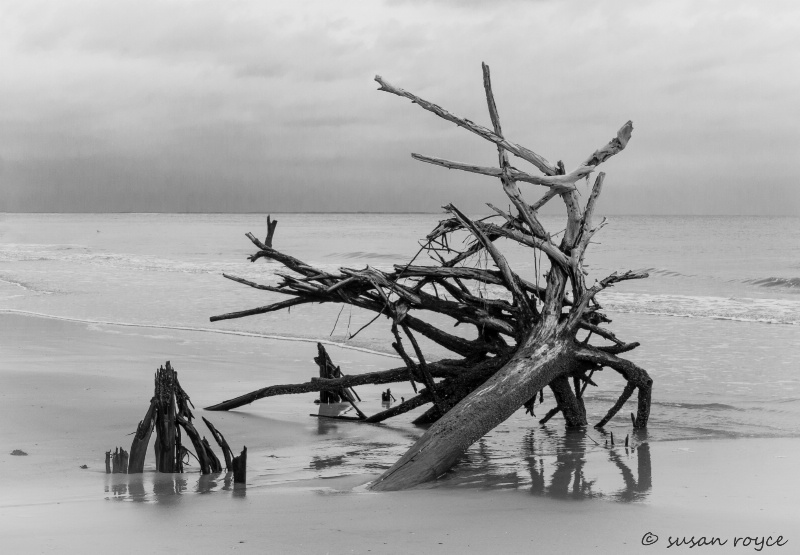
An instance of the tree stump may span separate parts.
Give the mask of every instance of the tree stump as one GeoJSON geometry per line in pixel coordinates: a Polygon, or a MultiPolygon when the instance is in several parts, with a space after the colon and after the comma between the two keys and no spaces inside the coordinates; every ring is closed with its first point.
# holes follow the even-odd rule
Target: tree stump
{"type": "MultiPolygon", "coordinates": [[[[156,429],[155,447],[157,472],[174,473],[184,472],[184,461],[190,455],[194,456],[200,466],[201,474],[207,474],[221,472],[222,465],[207,439],[201,436],[192,423],[193,417],[191,400],[179,383],[177,374],[168,360],[165,366],[160,367],[155,374],[155,392],[144,418],[138,425],[132,442],[130,455],[119,447],[114,453],[106,451],[105,464],[107,473],[142,473],[148,445],[153,429],[156,429]],[[182,432],[188,436],[195,452],[191,453],[181,442],[182,432]]],[[[230,448],[222,435],[207,419],[202,418],[222,449],[227,469],[232,469],[232,454],[230,448]]]]}
{"type": "Polygon", "coordinates": [[[246,445],[241,452],[240,455],[233,458],[232,463],[235,484],[246,484],[246,472],[247,450],[246,445]]]}

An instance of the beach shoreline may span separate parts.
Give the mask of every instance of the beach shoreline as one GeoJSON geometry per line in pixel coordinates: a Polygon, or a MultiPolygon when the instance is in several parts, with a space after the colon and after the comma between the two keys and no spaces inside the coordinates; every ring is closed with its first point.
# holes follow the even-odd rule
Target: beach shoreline
{"type": "MultiPolygon", "coordinates": [[[[314,410],[313,395],[271,398],[231,413],[209,413],[200,407],[267,384],[303,381],[315,373],[308,345],[242,336],[218,336],[185,330],[145,329],[64,321],[17,314],[0,314],[3,349],[1,369],[3,431],[0,464],[9,480],[0,503],[0,535],[10,552],[101,552],[122,544],[155,552],[186,550],[303,553],[359,553],[501,551],[588,549],[617,553],[636,553],[665,548],[669,535],[784,536],[792,544],[800,486],[793,473],[800,461],[800,443],[795,437],[641,442],[638,452],[618,444],[613,451],[601,448],[543,456],[546,471],[538,484],[533,469],[530,482],[443,480],[431,487],[389,494],[368,493],[362,485],[378,476],[383,464],[409,445],[414,433],[404,426],[324,425],[307,415],[314,410]],[[150,454],[142,476],[104,475],[102,453],[115,446],[129,447],[130,433],[142,417],[152,391],[153,370],[170,359],[198,410],[219,426],[235,451],[246,444],[250,453],[247,490],[235,490],[222,476],[202,477],[195,470],[184,475],[156,475],[150,454]],[[557,473],[567,465],[569,480],[581,473],[590,489],[577,490],[557,473]],[[655,546],[643,547],[642,538],[648,531],[663,537],[655,546]],[[25,450],[27,456],[10,456],[13,449],[25,450]]],[[[360,372],[391,367],[393,359],[333,347],[333,358],[360,372]]]]}

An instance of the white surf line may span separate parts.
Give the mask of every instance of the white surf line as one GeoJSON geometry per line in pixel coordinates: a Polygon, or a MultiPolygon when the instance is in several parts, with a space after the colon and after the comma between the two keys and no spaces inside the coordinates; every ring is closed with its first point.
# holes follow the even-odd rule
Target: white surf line
{"type": "Polygon", "coordinates": [[[202,332],[270,339],[284,341],[319,343],[344,349],[357,351],[395,359],[401,359],[398,355],[392,354],[357,346],[349,345],[325,339],[305,338],[241,331],[206,328],[199,328],[184,326],[171,326],[155,324],[143,324],[80,319],[74,318],[13,309],[0,309],[0,314],[12,314],[89,324],[108,325],[124,327],[159,329],[202,332]]]}
{"type": "Polygon", "coordinates": [[[606,311],[611,312],[630,314],[639,314],[655,316],[672,317],[692,319],[702,319],[719,320],[739,322],[778,325],[786,325],[795,326],[800,325],[800,321],[783,321],[772,318],[753,318],[707,314],[696,314],[669,312],[647,311],[639,311],[632,309],[621,309],[606,305],[606,311]]]}
{"type": "Polygon", "coordinates": [[[30,291],[36,291],[20,282],[6,278],[0,277],[0,282],[6,283],[10,285],[16,286],[23,289],[23,290],[30,291]]]}

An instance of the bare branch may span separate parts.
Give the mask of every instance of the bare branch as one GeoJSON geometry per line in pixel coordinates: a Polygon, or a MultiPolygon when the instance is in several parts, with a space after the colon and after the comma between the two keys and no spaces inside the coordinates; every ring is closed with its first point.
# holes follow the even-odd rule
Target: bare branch
{"type": "MultiPolygon", "coordinates": [[[[503,171],[499,168],[480,166],[433,157],[412,153],[411,156],[416,160],[440,166],[449,169],[453,169],[495,177],[502,177],[503,171]]],[[[539,185],[545,185],[551,187],[563,187],[562,185],[548,180],[544,177],[539,177],[530,175],[515,168],[508,168],[509,176],[515,180],[527,182],[539,185]]]]}
{"type": "Polygon", "coordinates": [[[505,258],[489,239],[485,235],[478,226],[452,205],[448,205],[447,209],[457,217],[473,234],[483,245],[487,250],[500,271],[506,286],[512,294],[516,304],[522,312],[522,321],[518,322],[523,326],[530,325],[533,313],[520,287],[517,276],[512,271],[505,258]]]}
{"type": "Polygon", "coordinates": [[[591,346],[584,345],[576,346],[575,355],[578,360],[589,362],[612,368],[621,374],[627,381],[631,382],[638,387],[648,387],[652,385],[652,380],[647,372],[632,362],[621,358],[611,353],[605,352],[591,346]]]}
{"type": "Polygon", "coordinates": [[[424,379],[424,381],[435,405],[439,408],[442,413],[446,412],[446,408],[442,406],[442,402],[436,392],[436,385],[430,372],[421,350],[414,336],[406,324],[400,323],[403,330],[411,343],[419,362],[418,367],[424,379]]]}
{"type": "Polygon", "coordinates": [[[556,197],[559,193],[552,189],[546,193],[541,197],[539,201],[531,205],[531,209],[535,212],[542,208],[547,202],[556,197]]]}
{"type": "MultiPolygon", "coordinates": [[[[322,391],[329,391],[338,392],[345,388],[368,384],[380,384],[402,382],[408,380],[408,369],[404,367],[394,369],[348,376],[334,379],[314,378],[308,382],[297,384],[277,385],[266,387],[206,408],[205,410],[219,411],[237,408],[266,397],[288,394],[297,394],[322,391]]],[[[433,377],[444,377],[457,376],[463,371],[463,367],[452,361],[443,361],[428,364],[428,369],[433,377]]]]}
{"type": "Polygon", "coordinates": [[[562,250],[551,242],[524,234],[508,225],[500,227],[482,222],[474,222],[474,225],[489,236],[495,235],[507,238],[536,249],[543,251],[552,262],[567,270],[570,268],[570,264],[569,259],[562,250]]]}
{"type": "Polygon", "coordinates": [[[649,274],[643,271],[627,271],[622,274],[613,273],[602,280],[586,291],[576,303],[571,311],[567,327],[573,327],[578,325],[586,308],[595,295],[604,289],[622,281],[647,278],[649,274]]]}
{"type": "Polygon", "coordinates": [[[229,313],[211,317],[209,320],[213,322],[223,320],[234,319],[281,310],[283,309],[302,304],[317,302],[323,302],[312,298],[295,298],[248,310],[229,313]]]}
{"type": "MultiPolygon", "coordinates": [[[[545,176],[534,176],[513,167],[508,167],[508,177],[514,180],[553,188],[558,194],[575,189],[575,183],[593,171],[593,166],[581,166],[569,174],[565,175],[545,176]]],[[[501,178],[504,172],[499,168],[480,166],[412,153],[413,159],[447,168],[501,178]]]]}
{"type": "Polygon", "coordinates": [[[423,389],[419,394],[401,403],[381,412],[375,414],[362,421],[368,423],[378,423],[390,418],[394,417],[407,412],[432,401],[427,389],[423,389]]]}
{"type": "MultiPolygon", "coordinates": [[[[543,239],[547,238],[546,232],[536,216],[522,196],[514,178],[510,174],[510,167],[507,153],[503,146],[499,144],[497,146],[499,163],[501,171],[500,179],[505,193],[517,209],[521,217],[527,224],[533,234],[543,239]]],[[[503,134],[491,85],[490,70],[486,64],[482,63],[484,87],[489,111],[495,134],[503,138],[503,134]]]]}
{"type": "Polygon", "coordinates": [[[586,229],[591,228],[592,222],[592,218],[597,199],[601,193],[605,176],[605,172],[600,172],[597,176],[590,195],[585,207],[583,218],[583,225],[586,229]]]}
{"type": "Polygon", "coordinates": [[[632,122],[628,121],[618,131],[616,137],[610,140],[609,143],[596,151],[582,164],[585,166],[597,166],[612,156],[622,151],[626,146],[631,136],[633,128],[632,122]]]}
{"type": "Polygon", "coordinates": [[[636,388],[632,382],[627,382],[625,387],[622,393],[616,402],[608,411],[601,421],[594,425],[595,428],[602,428],[615,416],[632,394],[636,388]]]}
{"type": "Polygon", "coordinates": [[[487,140],[501,146],[513,154],[531,163],[547,175],[554,175],[558,172],[546,159],[534,152],[520,145],[510,142],[494,133],[488,129],[469,120],[460,118],[450,113],[439,106],[423,99],[409,92],[388,83],[381,76],[376,76],[374,80],[380,84],[379,90],[387,92],[410,99],[424,109],[433,113],[442,118],[468,130],[487,140]]]}

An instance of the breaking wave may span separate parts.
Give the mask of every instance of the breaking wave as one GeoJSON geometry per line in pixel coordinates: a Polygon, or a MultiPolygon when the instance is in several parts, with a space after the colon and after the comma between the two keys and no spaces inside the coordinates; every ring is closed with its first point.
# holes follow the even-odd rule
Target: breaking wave
{"type": "Polygon", "coordinates": [[[800,288],[800,277],[794,277],[790,278],[782,277],[768,277],[764,278],[752,279],[745,280],[742,282],[762,287],[772,288],[791,289],[800,288]]]}
{"type": "Polygon", "coordinates": [[[327,258],[352,259],[374,259],[391,260],[395,261],[399,264],[402,264],[407,261],[408,257],[399,254],[367,252],[359,251],[353,251],[355,252],[333,253],[326,255],[327,258]]]}
{"type": "Polygon", "coordinates": [[[800,325],[800,302],[791,300],[713,297],[709,296],[694,296],[620,293],[614,292],[604,292],[599,300],[606,309],[622,313],[632,313],[691,318],[702,318],[790,325],[800,325]]]}
{"type": "MultiPolygon", "coordinates": [[[[769,288],[789,290],[800,290],[800,277],[784,277],[771,276],[767,277],[727,280],[730,282],[740,283],[765,288],[769,288]]],[[[646,272],[652,275],[667,277],[688,278],[695,278],[700,277],[696,274],[689,274],[680,272],[665,268],[650,267],[645,269],[646,272]]],[[[701,276],[707,279],[720,279],[719,277],[715,278],[712,276],[701,276]]]]}
{"type": "Polygon", "coordinates": [[[27,292],[37,293],[44,294],[51,294],[54,292],[39,288],[31,284],[26,282],[13,279],[6,276],[0,276],[0,283],[5,283],[23,290],[27,292]]]}
{"type": "Polygon", "coordinates": [[[692,274],[686,274],[679,272],[663,268],[659,268],[651,267],[644,270],[649,274],[660,275],[670,277],[696,277],[692,274]]]}

